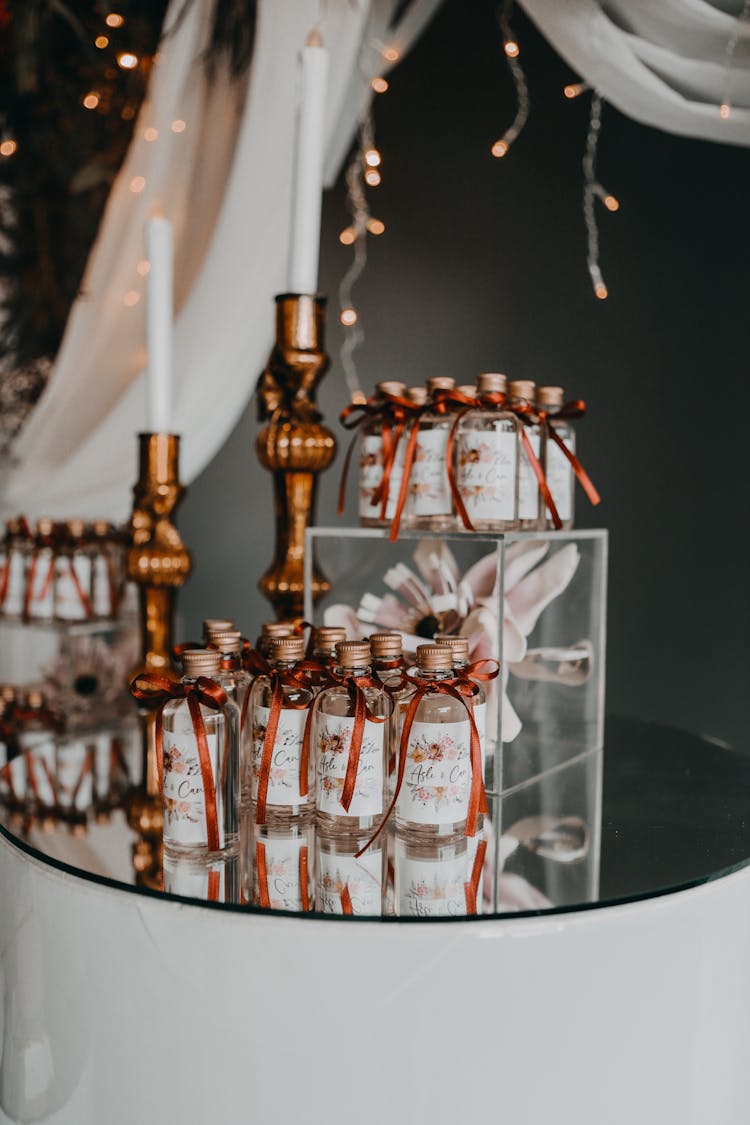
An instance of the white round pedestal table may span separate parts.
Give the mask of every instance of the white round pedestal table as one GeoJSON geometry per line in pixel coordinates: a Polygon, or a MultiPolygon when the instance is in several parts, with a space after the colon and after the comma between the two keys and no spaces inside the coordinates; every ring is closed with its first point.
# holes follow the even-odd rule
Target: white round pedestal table
{"type": "Polygon", "coordinates": [[[62,856],[60,839],[51,833],[45,855],[40,839],[5,825],[0,835],[0,1122],[47,1122],[56,1125],[304,1125],[462,1124],[467,1121],[527,1125],[741,1125],[750,1116],[750,820],[743,811],[750,783],[750,757],[674,731],[621,721],[608,727],[601,815],[599,890],[593,900],[459,920],[378,920],[288,914],[182,899],[128,884],[129,839],[116,820],[76,843],[78,867],[62,856]]]}

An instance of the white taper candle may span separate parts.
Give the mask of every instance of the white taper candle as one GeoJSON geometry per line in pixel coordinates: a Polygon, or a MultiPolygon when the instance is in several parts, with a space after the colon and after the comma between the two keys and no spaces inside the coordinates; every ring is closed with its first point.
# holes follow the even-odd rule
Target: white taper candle
{"type": "Polygon", "coordinates": [[[325,141],[324,133],[328,62],[328,55],[319,32],[315,30],[309,34],[301,54],[301,74],[295,147],[288,288],[291,293],[313,294],[317,292],[325,141]]]}
{"type": "Polygon", "coordinates": [[[173,323],[173,242],[172,223],[164,217],[152,217],[146,224],[145,238],[147,254],[150,265],[147,289],[147,420],[149,431],[155,433],[172,433],[172,345],[173,323]]]}

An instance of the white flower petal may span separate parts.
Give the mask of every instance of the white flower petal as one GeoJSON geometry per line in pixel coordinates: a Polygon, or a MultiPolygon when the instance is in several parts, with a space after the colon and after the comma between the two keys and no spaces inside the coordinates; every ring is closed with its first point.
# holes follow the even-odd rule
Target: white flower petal
{"type": "Polygon", "coordinates": [[[516,585],[507,596],[507,603],[521,631],[527,636],[532,632],[543,610],[561,593],[567,588],[575,573],[580,561],[580,554],[575,543],[570,543],[559,550],[516,585]]]}
{"type": "Polygon", "coordinates": [[[547,553],[550,545],[548,540],[533,540],[529,541],[516,541],[508,546],[505,556],[505,563],[504,584],[506,597],[519,581],[543,559],[547,553]]]}

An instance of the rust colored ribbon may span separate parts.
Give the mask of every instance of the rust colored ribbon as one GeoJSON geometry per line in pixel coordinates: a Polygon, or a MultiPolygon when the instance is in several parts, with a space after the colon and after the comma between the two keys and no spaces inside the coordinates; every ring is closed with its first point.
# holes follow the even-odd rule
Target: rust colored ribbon
{"type": "Polygon", "coordinates": [[[540,423],[545,426],[550,437],[568,460],[578,480],[592,505],[596,506],[600,503],[601,497],[577,456],[571,451],[556,432],[554,422],[560,420],[579,419],[585,416],[587,406],[583,400],[571,400],[563,405],[560,409],[551,415],[547,411],[539,410],[540,423]]]}
{"type": "Polygon", "coordinates": [[[355,792],[361,749],[367,721],[379,724],[385,723],[385,718],[373,715],[368,708],[367,699],[364,689],[369,686],[380,692],[384,686],[381,682],[370,675],[357,676],[345,674],[341,676],[332,676],[335,681],[346,687],[351,701],[354,705],[354,720],[351,739],[349,747],[344,783],[340,799],[343,808],[348,812],[355,792]]]}
{"type": "Polygon", "coordinates": [[[525,455],[537,479],[538,486],[550,515],[554,527],[558,530],[562,528],[562,522],[550,491],[543,468],[531,445],[526,429],[526,427],[536,422],[538,418],[534,408],[526,402],[510,404],[509,408],[522,423],[520,433],[525,455]]]}
{"type": "MultiPolygon", "coordinates": [[[[308,703],[293,703],[286,700],[284,686],[307,689],[304,678],[292,670],[284,670],[272,668],[269,675],[272,696],[267,725],[262,748],[256,805],[256,824],[265,824],[267,796],[276,737],[282,709],[308,710],[308,703]]],[[[309,739],[308,734],[312,709],[309,707],[300,757],[300,796],[306,796],[309,790],[308,774],[309,770],[309,739]]]]}
{"type": "MultiPolygon", "coordinates": [[[[256,867],[259,901],[261,907],[270,908],[270,895],[269,891],[265,845],[260,841],[256,841],[256,867]]],[[[298,872],[300,887],[300,894],[301,904],[303,912],[309,912],[311,908],[309,893],[309,872],[308,849],[307,845],[303,845],[300,849],[298,872]]]]}
{"type": "Polygon", "coordinates": [[[311,908],[308,887],[309,882],[308,865],[308,849],[307,845],[303,845],[300,849],[299,864],[299,873],[301,900],[302,908],[304,912],[309,912],[311,908]]]}
{"type": "Polygon", "coordinates": [[[90,599],[81,584],[75,565],[75,559],[74,555],[70,555],[67,560],[70,572],[76,591],[78,597],[86,617],[90,619],[93,615],[93,611],[90,599]]]}
{"type": "Polygon", "coordinates": [[[71,801],[71,807],[75,808],[79,793],[86,777],[92,772],[94,759],[93,752],[90,748],[87,752],[73,791],[71,801]]]}
{"type": "Polygon", "coordinates": [[[198,677],[194,683],[175,683],[163,676],[151,672],[135,678],[130,686],[130,692],[136,700],[159,703],[155,718],[155,734],[157,769],[160,790],[163,794],[163,710],[169,700],[185,700],[189,710],[198,748],[204,796],[208,848],[212,851],[221,850],[215,785],[210,754],[201,705],[215,711],[221,711],[229,700],[222,687],[213,680],[206,677],[198,677]]]}
{"type": "Polygon", "coordinates": [[[340,893],[340,899],[343,914],[349,916],[353,915],[353,909],[351,897],[348,886],[348,884],[345,884],[340,893]]]}
{"type": "Polygon", "coordinates": [[[219,902],[220,884],[220,872],[216,870],[212,870],[208,872],[207,901],[215,902],[219,902]]]}
{"type": "Polygon", "coordinates": [[[0,579],[0,607],[2,607],[6,601],[9,583],[11,555],[11,549],[6,546],[6,555],[0,579]]]}
{"type": "MultiPolygon", "coordinates": [[[[459,424],[465,415],[472,409],[501,409],[507,405],[507,396],[502,392],[485,392],[473,398],[455,390],[439,392],[446,400],[452,404],[451,409],[456,415],[448,436],[446,451],[446,470],[454,504],[464,526],[469,531],[475,531],[459,490],[455,475],[454,456],[455,441],[459,424]]],[[[441,412],[446,412],[447,408],[441,412]]]]}
{"type": "Polygon", "coordinates": [[[19,799],[15,789],[11,767],[13,759],[6,763],[0,770],[0,777],[4,778],[8,786],[8,791],[12,801],[17,804],[19,803],[19,799]]]}
{"type": "Polygon", "coordinates": [[[477,911],[477,903],[480,891],[480,882],[487,846],[486,840],[483,840],[479,842],[472,869],[471,875],[469,880],[465,882],[464,887],[467,911],[468,915],[476,915],[477,911]]]}
{"type": "Polygon", "coordinates": [[[466,837],[476,836],[479,813],[488,813],[488,808],[482,772],[481,749],[479,736],[471,705],[467,697],[472,694],[473,685],[462,677],[448,680],[411,681],[418,684],[409,704],[403,726],[399,750],[398,770],[395,790],[389,807],[377,830],[354,857],[359,858],[374,842],[383,830],[395,810],[403,782],[410,735],[416,712],[423,697],[430,692],[447,695],[461,702],[465,708],[470,726],[470,754],[471,782],[466,819],[466,837]]]}

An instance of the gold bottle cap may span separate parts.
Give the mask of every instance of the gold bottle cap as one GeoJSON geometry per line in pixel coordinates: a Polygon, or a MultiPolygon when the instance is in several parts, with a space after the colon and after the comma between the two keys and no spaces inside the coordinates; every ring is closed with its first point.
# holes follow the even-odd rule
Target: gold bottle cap
{"type": "Polygon", "coordinates": [[[5,530],[7,536],[15,536],[19,534],[20,530],[20,521],[15,518],[11,518],[6,521],[5,530]]]}
{"type": "Polygon", "coordinates": [[[313,628],[313,651],[333,649],[337,643],[342,642],[346,640],[346,629],[341,626],[322,626],[313,628]]]}
{"type": "Polygon", "coordinates": [[[451,649],[445,645],[433,644],[418,645],[416,656],[418,668],[425,671],[450,671],[453,663],[453,654],[451,649]]]}
{"type": "Polygon", "coordinates": [[[55,525],[54,521],[50,518],[46,517],[42,517],[37,520],[36,529],[38,535],[44,537],[48,537],[52,535],[55,525]]]}
{"type": "Polygon", "coordinates": [[[92,530],[94,535],[99,538],[104,538],[111,534],[114,529],[111,523],[105,519],[97,519],[92,522],[92,530]]]}
{"type": "Polygon", "coordinates": [[[44,693],[39,689],[33,688],[28,691],[26,699],[26,704],[29,709],[34,710],[41,710],[45,705],[45,698],[44,693]]]}
{"type": "Polygon", "coordinates": [[[190,649],[182,653],[181,659],[185,675],[189,677],[210,676],[220,671],[221,663],[221,654],[217,651],[213,651],[202,649],[190,649]]]}
{"type": "Polygon", "coordinates": [[[399,657],[402,655],[402,638],[400,633],[390,632],[370,634],[369,641],[372,656],[376,658],[399,657]]]}
{"type": "Polygon", "coordinates": [[[515,380],[508,383],[508,392],[513,399],[524,399],[531,403],[535,401],[536,385],[533,381],[527,380],[515,380]]]}
{"type": "Polygon", "coordinates": [[[382,394],[403,395],[406,388],[405,383],[398,381],[389,380],[376,383],[375,389],[378,394],[382,394]]]}
{"type": "Polygon", "coordinates": [[[461,385],[457,388],[459,392],[467,396],[472,397],[476,396],[477,389],[475,385],[470,385],[461,385]]]}
{"type": "Polygon", "coordinates": [[[84,536],[86,529],[85,523],[82,519],[76,518],[66,520],[65,525],[68,534],[75,539],[80,539],[84,536]]]}
{"type": "Polygon", "coordinates": [[[363,667],[370,665],[371,654],[369,642],[363,641],[344,641],[336,644],[336,656],[339,666],[347,668],[363,667]]]}
{"type": "Polygon", "coordinates": [[[503,374],[499,373],[482,373],[478,376],[477,385],[480,392],[493,393],[507,393],[508,385],[507,377],[503,374]]]}
{"type": "Polygon", "coordinates": [[[451,377],[439,376],[427,378],[426,385],[428,393],[432,394],[436,390],[441,389],[450,390],[455,388],[456,384],[455,379],[451,377]]]}
{"type": "Polygon", "coordinates": [[[17,690],[13,685],[5,684],[0,687],[0,698],[5,704],[9,705],[15,702],[17,697],[17,690]]]}
{"type": "Polygon", "coordinates": [[[409,387],[406,392],[406,396],[410,401],[416,405],[424,405],[426,402],[428,397],[426,388],[422,387],[409,387]]]}
{"type": "Polygon", "coordinates": [[[538,404],[544,406],[553,406],[562,407],[564,400],[564,389],[559,386],[545,386],[537,388],[536,399],[538,404]]]}
{"type": "Polygon", "coordinates": [[[209,634],[211,630],[218,631],[230,631],[235,629],[235,622],[229,619],[203,619],[202,625],[204,638],[209,640],[209,634]]]}
{"type": "Polygon", "coordinates": [[[242,652],[242,640],[240,630],[227,630],[209,629],[207,638],[208,642],[216,647],[221,654],[231,655],[242,652]]]}
{"type": "Polygon", "coordinates": [[[468,659],[469,651],[469,645],[468,638],[460,636],[443,634],[436,634],[434,638],[436,644],[443,646],[451,650],[453,659],[468,659]]]}
{"type": "Polygon", "coordinates": [[[268,622],[262,624],[261,631],[263,637],[268,638],[278,638],[290,636],[294,633],[294,624],[286,622],[268,622]]]}
{"type": "Polygon", "coordinates": [[[305,654],[305,646],[304,639],[299,636],[282,636],[271,639],[270,648],[270,657],[272,660],[288,662],[302,660],[305,654]]]}

